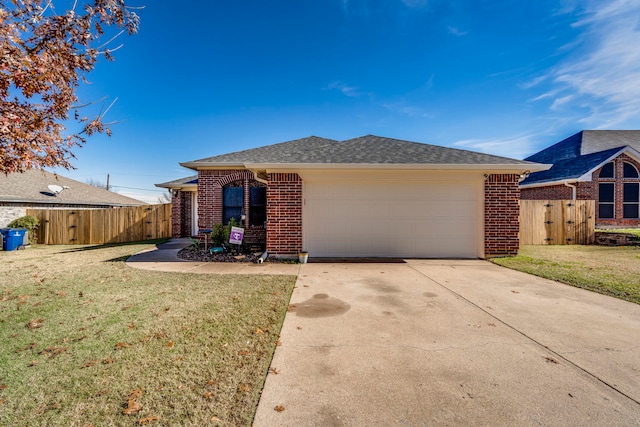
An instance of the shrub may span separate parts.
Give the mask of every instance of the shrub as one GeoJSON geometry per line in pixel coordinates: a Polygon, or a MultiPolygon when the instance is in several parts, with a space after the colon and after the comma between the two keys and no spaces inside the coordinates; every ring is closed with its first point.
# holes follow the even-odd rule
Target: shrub
{"type": "Polygon", "coordinates": [[[28,230],[28,235],[29,243],[33,244],[37,243],[37,239],[36,230],[39,224],[39,220],[35,217],[31,216],[24,216],[14,220],[8,224],[8,228],[23,228],[28,230]]]}
{"type": "Polygon", "coordinates": [[[232,217],[227,225],[223,225],[222,223],[215,224],[212,228],[211,239],[214,247],[220,247],[224,245],[224,244],[228,244],[232,227],[237,227],[242,225],[232,217]]]}

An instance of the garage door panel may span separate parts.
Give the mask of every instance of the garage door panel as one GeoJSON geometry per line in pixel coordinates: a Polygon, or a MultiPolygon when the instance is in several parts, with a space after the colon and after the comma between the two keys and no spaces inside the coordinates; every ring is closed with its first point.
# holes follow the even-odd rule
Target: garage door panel
{"type": "Polygon", "coordinates": [[[473,258],[478,257],[478,246],[481,205],[481,182],[472,181],[452,182],[413,182],[409,183],[393,182],[348,182],[305,182],[304,194],[305,200],[303,215],[303,244],[311,257],[334,256],[427,257],[458,257],[473,258]]]}

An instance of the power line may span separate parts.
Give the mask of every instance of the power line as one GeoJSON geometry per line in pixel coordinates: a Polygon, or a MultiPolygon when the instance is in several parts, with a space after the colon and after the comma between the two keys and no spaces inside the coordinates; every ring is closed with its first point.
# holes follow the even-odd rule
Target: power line
{"type": "Polygon", "coordinates": [[[111,185],[111,188],[126,189],[136,190],[143,191],[162,192],[162,193],[166,191],[166,190],[147,189],[141,188],[128,187],[116,185],[111,185]]]}

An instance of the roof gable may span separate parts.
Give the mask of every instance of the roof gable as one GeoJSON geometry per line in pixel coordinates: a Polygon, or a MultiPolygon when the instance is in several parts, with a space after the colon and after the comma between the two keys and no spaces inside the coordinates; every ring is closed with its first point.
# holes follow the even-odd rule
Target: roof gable
{"type": "Polygon", "coordinates": [[[124,196],[120,194],[67,178],[44,170],[31,170],[21,173],[13,173],[6,175],[0,175],[0,201],[16,203],[30,203],[76,205],[97,206],[135,206],[146,205],[147,203],[124,196]],[[52,194],[48,188],[51,184],[70,187],[57,195],[52,194]]]}
{"type": "Polygon", "coordinates": [[[583,139],[580,154],[585,155],[614,148],[626,146],[631,147],[637,151],[640,151],[640,130],[591,130],[589,131],[583,131],[583,139]]]}
{"type": "Polygon", "coordinates": [[[539,184],[564,180],[576,180],[593,170],[601,166],[601,165],[625,151],[625,147],[621,147],[595,153],[570,159],[557,161],[549,170],[531,173],[526,179],[521,182],[521,185],[528,185],[539,184]]]}
{"type": "Polygon", "coordinates": [[[528,178],[522,181],[521,185],[528,185],[541,184],[565,180],[586,179],[584,175],[601,166],[605,162],[625,151],[633,155],[640,151],[640,131],[632,130],[583,130],[541,151],[526,158],[525,160],[554,165],[546,171],[531,173],[528,178]]]}
{"type": "Polygon", "coordinates": [[[583,132],[581,131],[545,149],[526,158],[525,160],[530,161],[549,164],[575,158],[581,156],[581,149],[583,132]]]}
{"type": "Polygon", "coordinates": [[[181,163],[182,166],[193,168],[219,166],[217,167],[240,166],[249,164],[296,165],[418,165],[499,165],[529,166],[535,163],[481,153],[370,135],[342,141],[338,141],[314,136],[282,143],[181,163]]]}

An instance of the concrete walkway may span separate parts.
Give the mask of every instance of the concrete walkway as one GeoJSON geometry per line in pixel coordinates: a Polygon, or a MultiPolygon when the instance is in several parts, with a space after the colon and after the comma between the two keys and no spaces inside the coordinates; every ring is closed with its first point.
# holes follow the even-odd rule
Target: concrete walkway
{"type": "Polygon", "coordinates": [[[177,253],[193,243],[189,238],[182,238],[171,240],[152,249],[134,255],[125,262],[132,268],[156,271],[177,272],[201,274],[253,274],[276,275],[298,275],[300,264],[293,264],[270,262],[259,264],[244,262],[231,263],[199,262],[188,261],[178,258],[177,253]]]}
{"type": "Polygon", "coordinates": [[[419,261],[400,264],[303,264],[281,334],[254,421],[254,426],[359,426],[363,425],[408,426],[475,425],[498,426],[636,426],[640,424],[640,306],[503,268],[484,261],[419,261]]]}
{"type": "Polygon", "coordinates": [[[351,264],[213,263],[183,261],[177,258],[178,251],[192,243],[189,239],[177,239],[128,259],[129,266],[151,270],[211,274],[298,274],[297,283],[254,420],[254,426],[435,426],[468,425],[505,426],[640,426],[640,305],[634,304],[507,269],[482,261],[411,260],[406,263],[351,264]]]}

